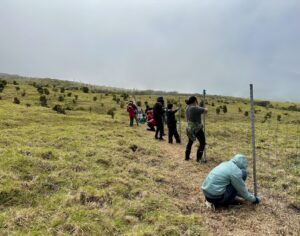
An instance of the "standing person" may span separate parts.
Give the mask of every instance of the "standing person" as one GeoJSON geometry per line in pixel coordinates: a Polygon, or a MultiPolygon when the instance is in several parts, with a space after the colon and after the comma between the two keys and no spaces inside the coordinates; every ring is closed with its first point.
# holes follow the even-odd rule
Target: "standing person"
{"type": "Polygon", "coordinates": [[[168,134],[168,141],[171,145],[173,142],[173,136],[175,137],[176,141],[176,143],[181,143],[181,142],[177,129],[177,121],[175,117],[175,113],[180,109],[173,110],[175,111],[172,110],[173,106],[173,104],[168,104],[167,109],[167,118],[168,134]]]}
{"type": "Polygon", "coordinates": [[[129,113],[130,123],[130,127],[133,127],[135,116],[136,116],[135,111],[133,104],[132,100],[131,102],[130,100],[127,107],[127,112],[129,113]]]}
{"type": "Polygon", "coordinates": [[[155,135],[155,139],[164,140],[163,137],[164,130],[163,121],[164,110],[163,109],[164,102],[163,97],[158,97],[157,99],[157,103],[154,105],[153,110],[153,116],[157,127],[155,135]],[[158,136],[159,134],[159,138],[158,136]]]}
{"type": "Polygon", "coordinates": [[[147,114],[149,110],[151,110],[150,106],[147,104],[146,106],[145,113],[147,114]]]}
{"type": "Polygon", "coordinates": [[[197,99],[195,96],[191,96],[186,102],[187,106],[186,112],[187,122],[188,124],[186,130],[188,138],[188,143],[186,147],[185,158],[185,160],[189,160],[192,147],[193,143],[197,138],[200,144],[200,145],[197,151],[197,162],[201,162],[203,154],[205,147],[206,142],[202,124],[201,121],[201,115],[208,112],[207,108],[200,107],[199,108],[197,99]]]}
{"type": "Polygon", "coordinates": [[[252,203],[257,204],[260,202],[260,198],[255,196],[247,190],[245,183],[247,176],[247,161],[244,155],[240,154],[236,154],[230,161],[223,162],[213,169],[208,175],[204,181],[201,187],[207,202],[211,204],[208,204],[213,207],[220,206],[227,206],[231,204],[234,200],[237,195],[252,203]]]}
{"type": "Polygon", "coordinates": [[[139,113],[137,105],[133,102],[131,100],[131,103],[135,113],[134,119],[136,120],[137,126],[139,125],[139,121],[138,114],[139,113]]]}

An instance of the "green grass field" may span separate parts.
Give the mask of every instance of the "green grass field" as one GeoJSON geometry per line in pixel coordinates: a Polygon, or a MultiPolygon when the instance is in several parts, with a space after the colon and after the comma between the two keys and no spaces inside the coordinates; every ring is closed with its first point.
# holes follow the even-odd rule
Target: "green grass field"
{"type": "MultiPolygon", "coordinates": [[[[33,80],[16,79],[17,84],[13,85],[13,79],[6,79],[8,83],[0,95],[0,126],[1,130],[0,145],[0,209],[0,235],[204,235],[217,234],[214,228],[204,223],[204,216],[196,211],[184,212],[182,207],[166,189],[163,183],[166,176],[178,171],[178,178],[190,178],[177,165],[183,156],[184,145],[176,146],[179,155],[175,162],[162,150],[172,150],[167,143],[159,143],[152,137],[152,133],[145,131],[145,127],[130,128],[126,107],[126,103],[120,93],[91,93],[85,93],[79,89],[69,90],[70,84],[60,84],[56,81],[38,81],[34,88],[33,80]],[[40,83],[51,92],[46,96],[47,106],[40,106],[40,95],[36,88],[40,83]],[[65,114],[58,113],[51,108],[58,104],[65,110],[65,114]],[[20,100],[20,104],[13,103],[15,96],[20,100]],[[64,85],[65,91],[59,89],[64,85]]],[[[257,107],[256,120],[256,138],[258,162],[258,190],[266,197],[272,196],[279,201],[283,201],[297,215],[300,203],[299,171],[300,159],[300,116],[298,111],[291,111],[290,106],[299,104],[272,102],[272,108],[257,107]],[[265,118],[268,112],[272,112],[271,117],[265,118]]],[[[245,116],[245,111],[249,111],[249,104],[248,100],[228,97],[208,96],[207,100],[209,112],[206,118],[207,148],[207,158],[210,164],[204,169],[195,163],[191,163],[194,173],[206,171],[240,151],[250,158],[249,171],[251,174],[251,141],[249,116],[245,116]],[[216,114],[216,107],[227,105],[227,113],[216,114]]],[[[133,95],[128,98],[134,99],[144,105],[145,101],[153,106],[156,95],[133,95]]],[[[164,99],[174,102],[178,106],[179,95],[167,95],[164,99]]],[[[186,143],[184,117],[182,114],[182,129],[183,143],[186,143]]],[[[296,235],[300,227],[296,225],[288,231],[296,235]]],[[[195,183],[201,184],[202,179],[194,179],[195,183]]],[[[183,191],[184,185],[173,191],[183,191]]],[[[184,101],[185,96],[181,96],[179,100],[184,101]]],[[[248,180],[250,189],[252,177],[248,180]]]]}

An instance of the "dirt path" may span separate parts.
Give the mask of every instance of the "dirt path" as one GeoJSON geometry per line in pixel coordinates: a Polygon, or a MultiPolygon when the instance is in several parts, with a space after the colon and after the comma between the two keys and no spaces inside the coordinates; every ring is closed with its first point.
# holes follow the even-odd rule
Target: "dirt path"
{"type": "MultiPolygon", "coordinates": [[[[300,235],[300,213],[295,209],[291,209],[285,201],[278,195],[270,193],[268,189],[259,189],[259,193],[262,198],[262,204],[255,206],[253,204],[245,202],[241,205],[224,209],[218,209],[215,213],[205,207],[203,195],[200,191],[200,185],[209,171],[219,163],[212,157],[208,156],[208,164],[199,164],[195,162],[195,158],[189,161],[184,161],[184,145],[171,145],[164,141],[159,144],[164,157],[172,160],[174,164],[170,169],[161,184],[161,189],[167,193],[173,200],[176,205],[183,214],[190,214],[195,213],[201,215],[209,232],[213,235],[300,235]]],[[[195,157],[194,153],[191,157],[195,157]]]]}

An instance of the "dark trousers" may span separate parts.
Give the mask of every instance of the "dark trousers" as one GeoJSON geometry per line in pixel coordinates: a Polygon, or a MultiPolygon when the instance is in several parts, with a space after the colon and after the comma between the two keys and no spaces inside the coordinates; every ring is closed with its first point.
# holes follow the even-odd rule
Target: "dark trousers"
{"type": "Polygon", "coordinates": [[[134,122],[134,118],[130,118],[130,127],[133,127],[134,122]]]}
{"type": "Polygon", "coordinates": [[[147,124],[149,128],[148,129],[148,130],[155,131],[155,129],[153,125],[153,124],[148,122],[147,124]]]}
{"type": "MultiPolygon", "coordinates": [[[[207,201],[212,203],[216,206],[227,206],[231,204],[233,202],[237,195],[237,190],[232,186],[234,185],[230,184],[226,187],[226,189],[223,195],[218,197],[218,196],[212,198],[212,196],[207,196],[204,191],[204,194],[207,201]]],[[[247,178],[247,174],[246,170],[242,170],[242,177],[245,182],[247,178]]]]}
{"type": "Polygon", "coordinates": [[[162,139],[163,133],[163,122],[162,118],[155,118],[157,128],[156,129],[155,138],[158,138],[162,139]],[[158,136],[159,133],[159,137],[158,136]]]}
{"type": "Polygon", "coordinates": [[[176,143],[180,143],[181,142],[180,137],[177,130],[176,124],[171,124],[173,125],[168,125],[168,139],[169,143],[173,143],[173,136],[175,137],[176,141],[176,143]]]}
{"type": "MultiPolygon", "coordinates": [[[[204,134],[203,129],[200,129],[196,135],[196,137],[198,140],[200,144],[200,145],[197,151],[197,161],[200,161],[202,158],[206,143],[205,135],[204,134]]],[[[188,143],[186,147],[186,155],[185,159],[188,160],[190,159],[190,155],[193,143],[194,143],[193,140],[189,139],[188,143]]]]}

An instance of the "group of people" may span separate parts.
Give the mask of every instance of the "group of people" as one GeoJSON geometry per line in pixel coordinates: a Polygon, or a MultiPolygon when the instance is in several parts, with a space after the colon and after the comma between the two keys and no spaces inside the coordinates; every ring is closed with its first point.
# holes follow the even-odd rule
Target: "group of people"
{"type": "MultiPolygon", "coordinates": [[[[245,183],[247,176],[247,160],[245,156],[241,154],[237,154],[229,161],[223,162],[211,170],[211,171],[205,179],[201,187],[206,200],[206,204],[211,207],[214,208],[218,206],[227,206],[233,203],[237,195],[255,204],[260,203],[260,198],[254,195],[247,190],[245,183]]],[[[199,145],[196,156],[196,162],[206,162],[203,158],[206,142],[205,134],[203,128],[201,117],[207,113],[209,109],[198,106],[198,99],[194,96],[190,96],[186,101],[186,117],[187,125],[186,132],[188,139],[185,151],[185,159],[186,161],[190,160],[190,156],[193,143],[197,140],[199,141],[199,145]]],[[[166,121],[168,128],[168,139],[169,143],[173,143],[173,137],[175,137],[176,143],[181,143],[181,140],[177,130],[177,121],[175,115],[180,108],[173,110],[173,104],[168,104],[166,109],[164,106],[165,105],[163,97],[158,97],[156,102],[153,108],[147,107],[146,109],[148,130],[155,131],[155,139],[163,140],[164,132],[164,124],[166,121]]],[[[138,122],[134,103],[130,101],[127,108],[130,119],[130,126],[133,126],[134,119],[138,122]]]]}
{"type": "MultiPolygon", "coordinates": [[[[148,126],[148,131],[155,131],[155,139],[164,140],[163,136],[165,136],[164,127],[166,122],[168,129],[168,139],[169,143],[173,143],[173,136],[177,143],[181,143],[180,137],[177,130],[177,122],[175,114],[179,109],[173,110],[173,104],[168,104],[166,109],[164,106],[164,101],[163,97],[158,97],[156,103],[152,108],[147,105],[145,112],[146,116],[146,122],[148,126]]],[[[134,124],[135,119],[138,126],[139,122],[138,116],[139,112],[137,107],[133,101],[129,101],[127,108],[129,115],[131,128],[134,124]]]]}

